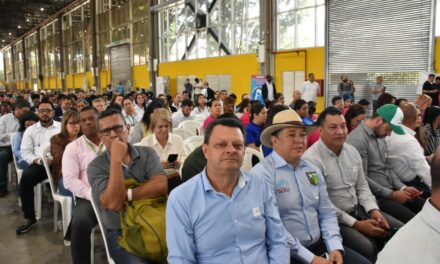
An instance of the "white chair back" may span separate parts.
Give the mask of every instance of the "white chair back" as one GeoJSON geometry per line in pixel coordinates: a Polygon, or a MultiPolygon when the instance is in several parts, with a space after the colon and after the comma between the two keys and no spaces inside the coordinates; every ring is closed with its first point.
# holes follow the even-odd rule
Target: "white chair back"
{"type": "Polygon", "coordinates": [[[241,169],[245,171],[250,171],[252,168],[252,157],[255,156],[259,159],[260,163],[264,158],[263,154],[259,151],[255,149],[250,147],[246,147],[244,159],[241,169]]]}
{"type": "Polygon", "coordinates": [[[100,228],[103,239],[107,257],[108,261],[109,264],[115,264],[114,260],[113,259],[110,255],[108,248],[108,245],[106,237],[107,235],[107,231],[104,226],[103,223],[101,216],[101,212],[100,209],[95,200],[93,195],[92,193],[92,198],[91,200],[92,206],[98,221],[99,227],[100,228]]]}
{"type": "Polygon", "coordinates": [[[186,121],[182,121],[178,126],[179,128],[183,128],[187,129],[193,133],[195,133],[192,135],[198,135],[198,128],[200,127],[201,123],[200,121],[194,120],[184,120],[186,121]]]}
{"type": "Polygon", "coordinates": [[[45,168],[49,182],[52,195],[53,196],[56,194],[58,194],[58,192],[55,192],[55,188],[54,184],[53,179],[47,157],[50,152],[50,148],[48,145],[43,151],[43,157],[42,155],[43,164],[45,168]]]}
{"type": "Polygon", "coordinates": [[[195,136],[193,132],[185,128],[173,128],[173,129],[172,133],[177,135],[181,136],[183,140],[192,136],[195,136]]]}
{"type": "Polygon", "coordinates": [[[202,136],[192,136],[190,137],[185,139],[183,143],[184,143],[184,150],[187,156],[198,147],[202,145],[204,140],[204,137],[202,136]]]}

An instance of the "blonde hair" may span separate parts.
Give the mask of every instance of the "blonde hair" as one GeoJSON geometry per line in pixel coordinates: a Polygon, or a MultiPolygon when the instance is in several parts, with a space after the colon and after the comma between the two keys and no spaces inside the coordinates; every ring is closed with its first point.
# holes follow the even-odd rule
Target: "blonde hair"
{"type": "Polygon", "coordinates": [[[173,124],[172,119],[170,113],[167,109],[161,108],[157,108],[153,113],[152,117],[151,118],[151,130],[153,130],[158,122],[160,120],[164,120],[170,123],[170,132],[172,132],[173,124]]]}

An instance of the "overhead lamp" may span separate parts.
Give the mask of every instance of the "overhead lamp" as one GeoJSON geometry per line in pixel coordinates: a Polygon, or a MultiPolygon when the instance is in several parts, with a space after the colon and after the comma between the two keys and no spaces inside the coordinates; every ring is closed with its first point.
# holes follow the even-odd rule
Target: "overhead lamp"
{"type": "Polygon", "coordinates": [[[21,26],[19,25],[16,27],[19,29],[21,29],[21,26]]]}
{"type": "Polygon", "coordinates": [[[11,36],[12,34],[10,31],[8,35],[11,36]]]}
{"type": "Polygon", "coordinates": [[[29,17],[27,20],[26,18],[26,22],[29,22],[30,21],[29,17]]]}
{"type": "Polygon", "coordinates": [[[40,11],[44,11],[44,8],[42,7],[41,6],[40,11]]]}
{"type": "Polygon", "coordinates": [[[3,38],[2,40],[3,44],[5,41],[3,38]]]}

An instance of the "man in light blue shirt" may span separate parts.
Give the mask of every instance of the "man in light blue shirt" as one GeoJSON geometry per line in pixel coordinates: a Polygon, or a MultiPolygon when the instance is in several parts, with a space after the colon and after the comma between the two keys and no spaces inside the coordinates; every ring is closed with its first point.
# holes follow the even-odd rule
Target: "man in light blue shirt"
{"type": "Polygon", "coordinates": [[[205,133],[205,141],[202,147],[207,163],[205,170],[171,192],[167,206],[167,244],[169,252],[168,263],[249,263],[253,264],[278,263],[289,263],[289,249],[287,243],[287,236],[275,204],[275,197],[262,179],[253,178],[244,172],[240,171],[244,156],[244,127],[237,119],[217,119],[208,126],[205,133]]]}
{"type": "MultiPolygon", "coordinates": [[[[319,169],[301,159],[306,146],[306,132],[312,133],[313,127],[304,127],[298,114],[293,110],[289,109],[280,112],[274,116],[272,125],[266,128],[261,135],[261,141],[263,145],[273,148],[273,152],[251,170],[251,174],[257,178],[264,179],[276,195],[278,208],[284,225],[290,236],[300,240],[302,246],[295,244],[291,245],[292,263],[342,263],[343,259],[347,263],[369,263],[366,259],[353,251],[343,247],[336,214],[327,192],[325,181],[319,169]],[[321,257],[328,252],[328,259],[321,257]],[[344,259],[342,255],[345,250],[345,254],[344,259]]],[[[295,240],[290,237],[290,241],[295,240]]]]}

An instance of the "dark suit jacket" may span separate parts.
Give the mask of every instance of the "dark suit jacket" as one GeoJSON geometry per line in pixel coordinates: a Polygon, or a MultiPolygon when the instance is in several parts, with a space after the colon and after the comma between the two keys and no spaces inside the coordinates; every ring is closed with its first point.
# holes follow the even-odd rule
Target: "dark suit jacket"
{"type": "MultiPolygon", "coordinates": [[[[264,85],[263,83],[262,90],[262,95],[264,100],[267,101],[268,99],[268,90],[267,83],[265,83],[264,85]]],[[[275,96],[276,92],[276,88],[274,83],[272,83],[273,89],[273,96],[275,96]]]]}

